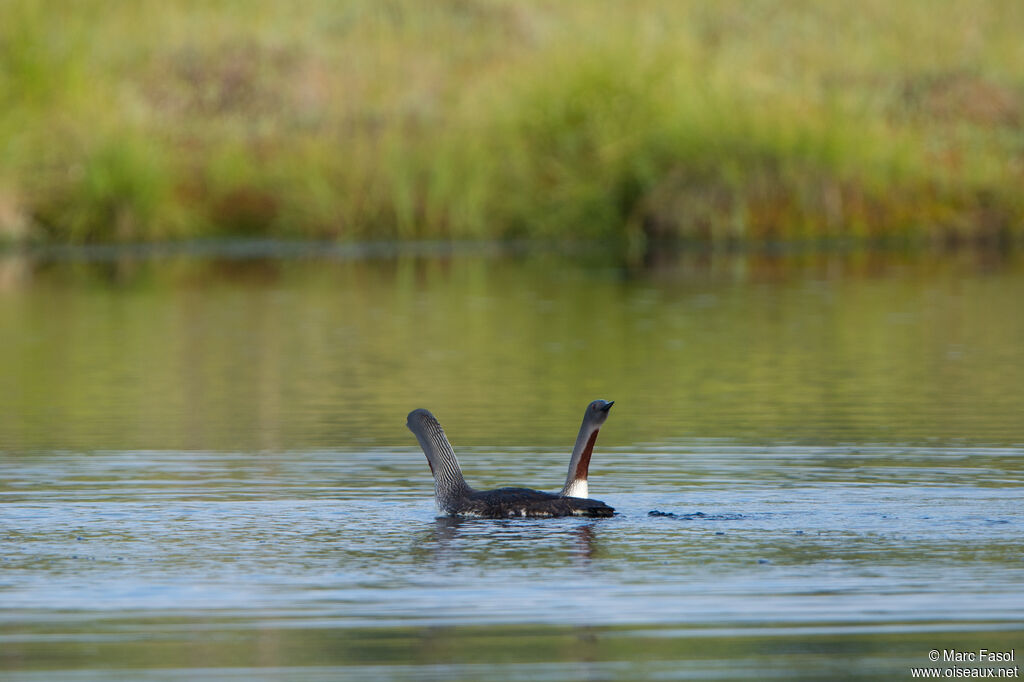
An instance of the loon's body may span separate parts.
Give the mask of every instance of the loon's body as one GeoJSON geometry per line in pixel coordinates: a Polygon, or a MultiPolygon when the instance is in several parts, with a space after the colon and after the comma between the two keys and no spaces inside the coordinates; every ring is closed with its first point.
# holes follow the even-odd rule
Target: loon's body
{"type": "Polygon", "coordinates": [[[588,405],[572,452],[565,484],[560,494],[567,497],[589,498],[588,473],[592,453],[600,428],[607,418],[614,401],[596,400],[588,405]]]}
{"type": "Polygon", "coordinates": [[[466,484],[453,450],[436,418],[426,409],[417,409],[408,414],[407,425],[416,437],[426,456],[434,478],[436,503],[439,511],[446,515],[490,518],[587,516],[596,517],[612,516],[615,510],[601,501],[567,496],[562,493],[550,493],[524,488],[511,487],[480,491],[475,490],[466,484]]]}
{"type": "Polygon", "coordinates": [[[611,516],[615,513],[613,508],[598,500],[582,499],[527,488],[505,487],[492,490],[473,491],[459,501],[455,507],[443,510],[450,515],[490,518],[526,517],[601,516],[611,516]]]}

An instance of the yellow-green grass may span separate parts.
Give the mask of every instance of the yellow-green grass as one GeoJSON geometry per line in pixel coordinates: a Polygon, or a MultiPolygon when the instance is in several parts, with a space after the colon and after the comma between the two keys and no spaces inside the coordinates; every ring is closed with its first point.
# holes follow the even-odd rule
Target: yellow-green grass
{"type": "Polygon", "coordinates": [[[871,236],[915,241],[1012,238],[1024,232],[1024,4],[1013,0],[867,0],[856,3],[774,0],[608,2],[601,0],[348,0],[69,1],[0,0],[0,235],[7,240],[70,242],[177,239],[245,235],[350,239],[433,238],[613,238],[640,245],[660,237],[726,242],[871,236]]]}

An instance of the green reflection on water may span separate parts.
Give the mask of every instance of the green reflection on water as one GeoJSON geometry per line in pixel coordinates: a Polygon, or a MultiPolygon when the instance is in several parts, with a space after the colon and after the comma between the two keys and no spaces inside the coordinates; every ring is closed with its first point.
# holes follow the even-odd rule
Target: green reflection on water
{"type": "Polygon", "coordinates": [[[113,620],[82,634],[67,626],[57,641],[47,642],[44,632],[38,641],[24,631],[0,650],[0,668],[27,672],[72,669],[107,671],[178,671],[180,675],[216,676],[217,669],[240,668],[237,675],[255,679],[306,679],[303,671],[350,679],[361,674],[382,679],[765,679],[909,679],[911,667],[932,666],[927,653],[933,649],[1009,651],[1020,644],[1021,629],[965,628],[954,632],[943,626],[894,624],[886,630],[824,624],[810,627],[721,629],[693,627],[672,629],[530,626],[458,627],[304,628],[270,624],[258,627],[235,627],[229,621],[177,622],[170,619],[153,622],[113,620]]]}
{"type": "Polygon", "coordinates": [[[1020,443],[1024,406],[1024,268],[1018,255],[851,254],[717,256],[686,254],[630,270],[598,255],[578,258],[546,254],[507,256],[472,253],[431,257],[401,256],[372,260],[319,258],[135,257],[127,254],[88,262],[8,257],[0,262],[0,429],[4,449],[276,449],[410,444],[403,417],[412,407],[427,406],[440,417],[457,445],[569,447],[584,405],[595,396],[616,399],[615,413],[601,437],[603,446],[690,438],[723,438],[740,441],[1020,443]]]}

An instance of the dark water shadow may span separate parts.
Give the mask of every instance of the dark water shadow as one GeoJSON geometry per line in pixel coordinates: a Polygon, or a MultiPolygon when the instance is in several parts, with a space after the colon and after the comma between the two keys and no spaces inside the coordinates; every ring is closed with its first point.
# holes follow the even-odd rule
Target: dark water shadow
{"type": "Polygon", "coordinates": [[[744,520],[752,517],[738,513],[727,513],[707,514],[703,512],[682,513],[668,512],[657,510],[652,510],[648,512],[648,517],[658,517],[685,520],[718,521],[744,520]]]}

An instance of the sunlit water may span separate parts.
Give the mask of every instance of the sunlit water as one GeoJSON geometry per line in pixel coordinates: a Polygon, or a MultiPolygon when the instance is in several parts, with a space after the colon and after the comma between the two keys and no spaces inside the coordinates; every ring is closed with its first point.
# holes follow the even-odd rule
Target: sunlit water
{"type": "Polygon", "coordinates": [[[1017,260],[968,257],[681,258],[647,269],[621,268],[600,258],[469,253],[369,259],[313,252],[272,260],[261,255],[140,257],[101,253],[93,261],[9,258],[0,268],[0,669],[6,679],[826,679],[907,679],[933,648],[1024,650],[1024,287],[1024,269],[1017,260]],[[427,406],[442,418],[472,485],[559,488],[584,405],[598,396],[617,400],[592,461],[591,494],[617,508],[614,519],[436,520],[429,469],[403,421],[410,408],[427,406]]]}

